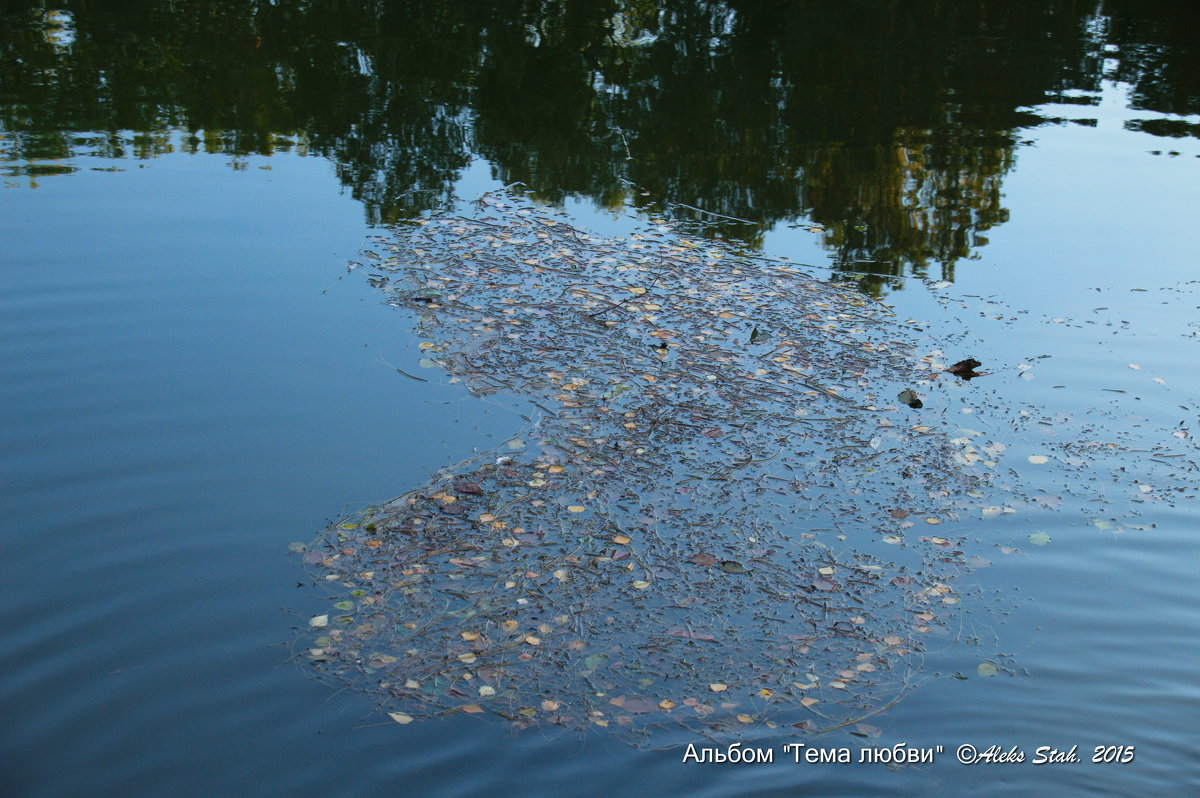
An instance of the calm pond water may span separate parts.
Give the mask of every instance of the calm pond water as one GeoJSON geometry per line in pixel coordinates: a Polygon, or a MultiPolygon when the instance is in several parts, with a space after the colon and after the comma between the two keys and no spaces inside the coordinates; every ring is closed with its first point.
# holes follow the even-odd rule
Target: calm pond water
{"type": "Polygon", "coordinates": [[[0,530],[0,589],[8,619],[0,652],[0,764],[7,796],[209,795],[823,795],[1178,795],[1200,787],[1200,607],[1197,478],[1187,448],[1196,429],[1200,227],[1200,10],[1158,0],[883,3],[464,3],[94,2],[6,2],[0,12],[0,483],[6,521],[0,530]],[[818,735],[761,726],[746,742],[776,748],[773,764],[690,764],[677,735],[634,748],[609,731],[514,730],[499,720],[464,714],[399,726],[378,711],[376,697],[313,678],[303,656],[309,620],[330,606],[287,546],[312,540],[332,518],[418,486],[439,469],[524,430],[521,398],[479,398],[423,366],[413,318],[370,285],[369,235],[518,181],[536,201],[564,209],[578,226],[622,234],[663,216],[695,233],[853,281],[921,324],[923,345],[947,343],[945,359],[975,355],[993,375],[956,387],[954,407],[1028,406],[1053,438],[1081,418],[1124,438],[1119,472],[1084,460],[1044,478],[1020,448],[1010,474],[1067,503],[993,518],[964,515],[953,531],[976,556],[978,599],[959,630],[931,642],[903,700],[865,722],[818,735]],[[796,764],[779,747],[790,741],[857,754],[872,746],[944,747],[932,765],[796,764]],[[1025,763],[959,765],[954,752],[961,745],[1024,749],[1025,763]],[[1081,763],[1031,764],[1034,748],[1077,746],[1081,763]],[[1132,763],[1092,763],[1096,746],[1133,746],[1132,763]],[[1163,460],[1160,432],[1182,449],[1163,460]]]}

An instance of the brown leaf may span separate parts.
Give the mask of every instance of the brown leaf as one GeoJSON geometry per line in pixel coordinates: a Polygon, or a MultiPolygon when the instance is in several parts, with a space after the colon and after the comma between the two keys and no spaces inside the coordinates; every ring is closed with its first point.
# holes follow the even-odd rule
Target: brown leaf
{"type": "Polygon", "coordinates": [[[711,634],[688,629],[679,625],[673,625],[667,628],[667,635],[681,638],[709,642],[717,642],[717,639],[711,634]]]}
{"type": "Polygon", "coordinates": [[[695,564],[703,566],[711,566],[717,564],[717,558],[710,553],[702,552],[696,554],[689,558],[689,561],[695,564]]]}
{"type": "Polygon", "coordinates": [[[652,712],[658,708],[656,704],[648,699],[634,697],[636,698],[627,698],[624,703],[623,708],[626,712],[633,714],[642,714],[652,712]]]}

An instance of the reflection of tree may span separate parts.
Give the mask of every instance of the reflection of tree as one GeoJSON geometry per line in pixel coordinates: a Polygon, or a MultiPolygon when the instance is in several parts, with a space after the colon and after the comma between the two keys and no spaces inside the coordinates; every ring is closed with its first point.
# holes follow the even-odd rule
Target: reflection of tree
{"type": "Polygon", "coordinates": [[[1200,7],[1193,3],[1173,3],[1162,0],[1105,0],[1105,8],[1109,24],[1108,42],[1116,47],[1113,55],[1118,59],[1116,78],[1133,86],[1131,106],[1135,109],[1182,115],[1200,114],[1200,40],[1196,37],[1200,26],[1200,7]]]}
{"type": "Polygon", "coordinates": [[[1000,204],[1001,181],[1014,162],[1015,130],[1041,121],[1024,109],[1071,88],[1096,89],[1102,76],[1098,31],[1107,26],[1142,106],[1177,113],[1197,113],[1197,47],[1176,15],[1150,16],[1128,0],[1107,1],[1100,17],[1096,0],[939,0],[902,6],[844,0],[757,3],[744,0],[611,0],[589,3],[507,0],[482,8],[443,0],[379,0],[366,4],[307,3],[302,0],[212,0],[194,5],[152,0],[63,0],[55,13],[29,0],[7,4],[0,21],[0,155],[18,161],[64,159],[76,153],[144,157],[178,148],[242,156],[294,148],[328,157],[373,220],[396,220],[444,202],[465,165],[481,155],[504,182],[519,181],[548,201],[583,195],[606,207],[649,197],[660,213],[695,216],[711,233],[753,244],[771,224],[804,216],[819,225],[839,267],[877,285],[939,265],[946,277],[1007,214],[1000,204]]]}

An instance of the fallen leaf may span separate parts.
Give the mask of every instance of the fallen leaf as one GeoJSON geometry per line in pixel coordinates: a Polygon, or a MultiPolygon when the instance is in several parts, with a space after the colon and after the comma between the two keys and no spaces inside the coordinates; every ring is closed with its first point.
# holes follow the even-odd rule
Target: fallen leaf
{"type": "Polygon", "coordinates": [[[394,721],[402,725],[412,722],[415,719],[410,715],[398,712],[391,712],[387,715],[394,721]]]}

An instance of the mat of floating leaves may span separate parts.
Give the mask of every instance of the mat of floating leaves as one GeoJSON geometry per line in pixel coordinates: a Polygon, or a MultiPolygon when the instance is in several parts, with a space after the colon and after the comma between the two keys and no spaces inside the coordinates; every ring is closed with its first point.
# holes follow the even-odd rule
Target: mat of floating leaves
{"type": "Polygon", "coordinates": [[[931,369],[905,345],[914,335],[880,303],[788,265],[685,239],[665,223],[624,238],[599,238],[511,194],[492,194],[471,207],[404,227],[386,242],[373,283],[417,317],[426,356],[474,394],[502,391],[528,398],[538,410],[522,450],[493,453],[447,469],[435,480],[337,523],[304,557],[316,576],[337,591],[335,611],[315,618],[307,655],[318,672],[371,690],[399,722],[454,712],[487,713],[520,725],[604,726],[638,733],[666,725],[718,730],[787,723],[820,730],[868,715],[902,696],[925,636],[959,624],[962,555],[952,526],[931,526],[976,502],[990,473],[937,430],[912,424],[895,394],[931,369]]]}

